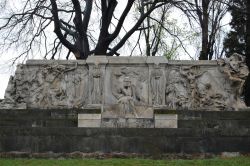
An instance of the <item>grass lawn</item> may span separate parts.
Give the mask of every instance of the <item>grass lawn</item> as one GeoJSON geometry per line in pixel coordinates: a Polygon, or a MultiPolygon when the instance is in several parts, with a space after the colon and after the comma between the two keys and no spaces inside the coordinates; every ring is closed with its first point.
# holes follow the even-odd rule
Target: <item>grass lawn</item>
{"type": "Polygon", "coordinates": [[[250,157],[236,157],[238,158],[222,159],[217,158],[215,159],[193,160],[159,160],[137,159],[106,159],[102,160],[96,159],[65,159],[61,160],[51,159],[0,159],[0,166],[250,166],[250,157]]]}

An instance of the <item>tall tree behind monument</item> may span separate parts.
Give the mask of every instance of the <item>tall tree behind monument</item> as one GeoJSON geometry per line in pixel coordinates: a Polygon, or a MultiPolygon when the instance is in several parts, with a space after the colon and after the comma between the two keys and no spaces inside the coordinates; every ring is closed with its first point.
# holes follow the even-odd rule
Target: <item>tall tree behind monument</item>
{"type": "Polygon", "coordinates": [[[177,7],[181,9],[187,16],[189,20],[190,23],[194,28],[199,29],[199,35],[201,36],[201,40],[200,51],[199,60],[212,60],[215,53],[215,44],[219,34],[222,27],[221,26],[222,20],[225,16],[228,11],[229,4],[231,3],[231,0],[219,1],[221,0],[185,0],[178,4],[177,3],[177,7]]]}
{"type": "Polygon", "coordinates": [[[122,1],[114,0],[96,0],[98,1],[88,0],[81,1],[79,0],[52,0],[48,1],[40,0],[29,0],[21,1],[15,10],[8,9],[8,4],[12,1],[1,0],[0,4],[2,8],[6,7],[2,14],[2,20],[0,23],[0,33],[2,40],[0,44],[8,48],[12,46],[16,47],[20,46],[23,50],[17,58],[21,56],[27,56],[35,50],[45,50],[45,57],[52,54],[51,58],[54,59],[56,55],[60,55],[62,48],[66,48],[68,51],[67,59],[70,53],[73,53],[76,59],[86,59],[90,54],[101,55],[109,55],[107,56],[119,55],[118,51],[125,43],[129,39],[133,33],[139,30],[142,23],[154,10],[172,1],[153,0],[155,1],[140,0],[142,3],[147,4],[148,8],[147,12],[143,13],[139,13],[140,17],[132,24],[130,29],[125,32],[125,34],[119,37],[119,35],[123,27],[125,20],[130,12],[136,0],[127,0],[123,9],[116,17],[115,13],[117,6],[122,1]],[[47,32],[51,30],[53,28],[56,35],[54,40],[53,38],[51,42],[51,35],[47,32]],[[91,20],[93,20],[99,27],[93,27],[91,20]]]}
{"type": "Polygon", "coordinates": [[[232,55],[234,53],[238,53],[244,55],[246,54],[246,29],[247,31],[246,24],[246,5],[247,1],[245,0],[234,0],[232,6],[231,5],[230,10],[232,17],[232,21],[231,19],[230,25],[232,29],[227,35],[227,36],[224,41],[225,55],[228,57],[232,55]]]}

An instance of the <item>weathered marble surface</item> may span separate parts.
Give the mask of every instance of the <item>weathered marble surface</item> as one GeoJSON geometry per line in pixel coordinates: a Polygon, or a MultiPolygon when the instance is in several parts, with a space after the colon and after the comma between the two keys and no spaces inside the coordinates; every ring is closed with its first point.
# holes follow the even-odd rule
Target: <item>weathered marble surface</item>
{"type": "Polygon", "coordinates": [[[168,61],[163,57],[119,57],[91,56],[85,61],[58,61],[28,60],[26,64],[18,65],[15,75],[10,78],[8,86],[5,93],[5,99],[0,102],[0,108],[41,108],[45,109],[50,108],[72,108],[111,107],[117,105],[125,114],[134,113],[135,108],[142,107],[148,108],[153,107],[165,107],[173,109],[193,109],[222,110],[235,110],[246,107],[241,98],[242,89],[246,77],[249,72],[242,56],[236,54],[229,59],[214,61],[168,61]]]}

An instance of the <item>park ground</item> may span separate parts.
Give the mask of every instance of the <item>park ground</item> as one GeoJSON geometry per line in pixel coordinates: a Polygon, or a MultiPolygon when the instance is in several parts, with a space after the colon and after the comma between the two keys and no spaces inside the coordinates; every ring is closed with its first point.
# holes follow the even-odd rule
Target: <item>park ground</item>
{"type": "Polygon", "coordinates": [[[237,157],[233,158],[220,158],[206,159],[184,160],[162,160],[140,159],[66,159],[62,158],[56,159],[6,159],[0,158],[0,166],[74,166],[128,166],[250,166],[250,157],[237,157]]]}

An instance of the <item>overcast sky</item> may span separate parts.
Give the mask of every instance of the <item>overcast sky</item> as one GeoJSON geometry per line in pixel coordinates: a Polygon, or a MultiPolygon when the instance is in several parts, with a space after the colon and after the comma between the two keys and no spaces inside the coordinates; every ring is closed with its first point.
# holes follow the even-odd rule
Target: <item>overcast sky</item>
{"type": "MultiPolygon", "coordinates": [[[[4,98],[5,89],[6,89],[10,75],[13,75],[15,70],[15,66],[11,66],[11,58],[15,57],[16,55],[16,54],[15,50],[11,50],[7,53],[3,53],[5,54],[0,55],[0,99],[4,98]]],[[[183,22],[183,17],[180,15],[183,15],[179,12],[173,12],[171,16],[172,17],[177,19],[177,21],[183,22]]],[[[230,15],[229,15],[224,19],[224,23],[222,24],[227,24],[230,20],[230,15]]],[[[183,55],[178,58],[180,59],[190,59],[187,55],[183,54],[183,55]]],[[[38,55],[34,58],[38,59],[42,59],[42,55],[38,55]]],[[[121,52],[125,55],[129,53],[124,53],[126,49],[125,49],[121,52]]],[[[191,55],[192,53],[192,48],[190,48],[191,50],[191,55]]],[[[120,5],[120,7],[124,6],[125,5],[120,5]]],[[[131,40],[132,43],[133,41],[133,39],[129,39],[131,40]]],[[[125,2],[127,1],[123,1],[121,2],[125,2]]],[[[0,12],[0,16],[1,18],[1,14],[0,12]]]]}

